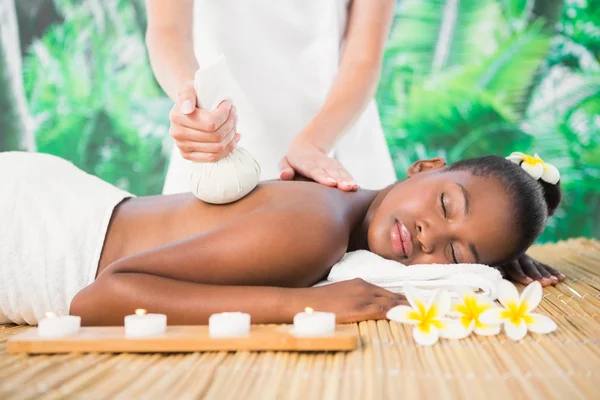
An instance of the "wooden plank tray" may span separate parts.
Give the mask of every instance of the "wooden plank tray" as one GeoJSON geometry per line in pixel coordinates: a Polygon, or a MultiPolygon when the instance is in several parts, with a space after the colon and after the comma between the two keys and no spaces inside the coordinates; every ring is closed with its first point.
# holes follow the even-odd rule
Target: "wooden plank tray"
{"type": "Polygon", "coordinates": [[[352,325],[338,325],[334,334],[328,336],[308,337],[297,337],[291,334],[291,325],[252,325],[250,336],[234,338],[210,338],[208,332],[208,326],[169,326],[165,335],[146,338],[125,338],[124,327],[83,327],[77,335],[60,338],[42,338],[37,335],[37,328],[32,328],[9,339],[7,345],[7,353],[49,354],[54,353],[89,352],[128,353],[158,353],[212,351],[235,351],[239,350],[254,351],[347,351],[354,350],[358,343],[356,327],[352,325]]]}

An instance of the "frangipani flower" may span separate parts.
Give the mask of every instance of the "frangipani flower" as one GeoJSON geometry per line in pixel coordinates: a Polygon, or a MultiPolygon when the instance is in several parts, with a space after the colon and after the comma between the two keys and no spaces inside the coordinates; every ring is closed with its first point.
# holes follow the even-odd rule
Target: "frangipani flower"
{"type": "Polygon", "coordinates": [[[500,323],[485,324],[480,319],[480,315],[485,311],[496,307],[492,300],[486,297],[478,296],[472,291],[466,288],[457,288],[457,292],[460,296],[459,301],[453,304],[450,313],[451,316],[457,317],[463,331],[463,336],[456,338],[461,338],[466,337],[474,331],[477,335],[488,336],[492,336],[498,334],[501,329],[500,323]]]}
{"type": "Polygon", "coordinates": [[[409,285],[405,285],[405,294],[410,306],[402,305],[394,307],[387,312],[387,318],[394,321],[414,325],[413,332],[413,336],[416,342],[421,345],[433,345],[438,341],[439,337],[452,338],[460,336],[460,325],[454,321],[443,317],[450,311],[451,303],[449,292],[436,290],[428,303],[418,296],[414,288],[409,285]]]}
{"type": "Polygon", "coordinates": [[[549,333],[555,330],[557,326],[554,321],[543,315],[531,313],[539,304],[542,298],[542,289],[541,284],[537,281],[530,283],[523,291],[520,296],[515,286],[510,281],[502,280],[497,286],[498,299],[504,308],[494,308],[486,310],[480,315],[480,319],[483,323],[492,324],[503,323],[505,332],[509,338],[516,341],[521,340],[526,334],[528,330],[535,333],[542,334],[549,333]]]}
{"type": "Polygon", "coordinates": [[[520,152],[514,152],[506,158],[515,164],[519,165],[535,179],[537,180],[541,178],[544,181],[554,185],[557,184],[560,179],[560,174],[557,168],[551,164],[545,162],[535,153],[533,157],[520,152]]]}

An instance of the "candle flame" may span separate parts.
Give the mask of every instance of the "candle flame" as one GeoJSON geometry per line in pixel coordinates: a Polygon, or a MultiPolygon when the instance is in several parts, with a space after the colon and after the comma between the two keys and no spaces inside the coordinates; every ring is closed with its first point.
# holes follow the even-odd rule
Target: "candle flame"
{"type": "Polygon", "coordinates": [[[314,309],[313,311],[313,308],[309,307],[306,307],[305,310],[306,313],[313,313],[314,309]]]}
{"type": "Polygon", "coordinates": [[[53,318],[57,316],[56,313],[52,312],[46,312],[45,314],[46,318],[53,318]]]}
{"type": "Polygon", "coordinates": [[[136,309],[135,312],[135,314],[139,316],[146,315],[147,311],[144,309],[136,309]]]}

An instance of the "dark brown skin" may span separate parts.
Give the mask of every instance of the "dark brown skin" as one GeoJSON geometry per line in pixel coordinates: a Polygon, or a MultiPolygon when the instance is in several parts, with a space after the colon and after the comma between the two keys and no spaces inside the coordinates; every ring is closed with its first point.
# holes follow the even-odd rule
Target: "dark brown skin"
{"type": "Polygon", "coordinates": [[[288,182],[276,181],[261,183],[252,193],[234,204],[216,206],[203,203],[190,194],[128,199],[116,208],[107,234],[96,281],[78,293],[71,303],[71,315],[81,315],[84,325],[122,325],[124,316],[139,308],[167,314],[170,324],[205,324],[212,313],[227,311],[250,312],[253,323],[286,323],[306,307],[336,313],[338,322],[381,319],[390,308],[404,302],[404,297],[358,279],[315,288],[310,287],[326,277],[330,269],[349,250],[368,249],[384,257],[407,264],[475,262],[470,246],[476,248],[480,263],[491,264],[506,257],[513,249],[509,198],[501,185],[493,179],[478,177],[464,171],[445,171],[443,159],[416,162],[408,172],[409,179],[381,191],[344,192],[311,182],[288,182]],[[394,252],[391,242],[391,230],[396,220],[401,220],[411,233],[414,250],[409,258],[394,252]],[[470,211],[465,215],[465,196],[458,183],[464,186],[469,199],[470,211]],[[439,202],[443,192],[445,212],[439,202]]]}

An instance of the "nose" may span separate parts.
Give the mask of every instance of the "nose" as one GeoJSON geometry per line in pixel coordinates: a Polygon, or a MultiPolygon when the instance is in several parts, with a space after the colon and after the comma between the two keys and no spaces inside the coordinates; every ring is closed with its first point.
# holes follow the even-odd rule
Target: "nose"
{"type": "Polygon", "coordinates": [[[416,238],[419,243],[421,248],[423,252],[429,254],[433,253],[436,249],[443,241],[446,235],[442,232],[439,226],[433,227],[433,224],[424,219],[422,220],[416,220],[416,229],[417,233],[416,238]]]}

